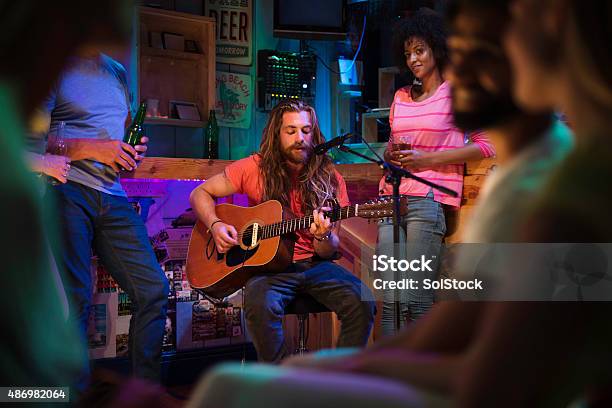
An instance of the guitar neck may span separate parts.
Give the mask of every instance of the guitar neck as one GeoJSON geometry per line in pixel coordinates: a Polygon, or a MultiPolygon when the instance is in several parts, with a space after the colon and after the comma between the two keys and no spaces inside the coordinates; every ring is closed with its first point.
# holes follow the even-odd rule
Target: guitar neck
{"type": "MultiPolygon", "coordinates": [[[[260,227],[260,235],[261,239],[265,239],[289,233],[295,232],[299,230],[308,229],[313,222],[313,215],[312,215],[282,221],[278,223],[265,225],[260,227]]],[[[353,206],[348,206],[325,212],[327,217],[333,222],[354,217],[357,216],[358,205],[353,206]]]]}

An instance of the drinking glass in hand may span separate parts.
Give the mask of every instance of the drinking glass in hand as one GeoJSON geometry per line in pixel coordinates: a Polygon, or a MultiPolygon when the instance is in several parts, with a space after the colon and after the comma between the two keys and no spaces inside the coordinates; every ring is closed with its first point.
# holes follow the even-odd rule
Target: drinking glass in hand
{"type": "Polygon", "coordinates": [[[54,154],[61,156],[65,156],[67,152],[67,147],[65,139],[65,121],[59,122],[55,140],[55,149],[54,154]]]}
{"type": "Polygon", "coordinates": [[[392,146],[393,151],[408,150],[412,150],[412,146],[411,143],[404,143],[400,142],[402,143],[393,143],[392,146]]]}
{"type": "MultiPolygon", "coordinates": [[[[55,143],[54,149],[52,154],[60,156],[66,156],[67,152],[67,147],[65,137],[65,121],[60,121],[56,132],[55,143]]],[[[49,177],[49,182],[53,185],[57,185],[61,183],[53,177],[49,177]]]]}
{"type": "MultiPolygon", "coordinates": [[[[398,152],[404,150],[412,150],[412,141],[411,137],[407,136],[399,136],[394,139],[392,143],[392,151],[393,153],[398,152]]],[[[401,156],[403,155],[394,154],[400,158],[403,157],[401,156]]]]}

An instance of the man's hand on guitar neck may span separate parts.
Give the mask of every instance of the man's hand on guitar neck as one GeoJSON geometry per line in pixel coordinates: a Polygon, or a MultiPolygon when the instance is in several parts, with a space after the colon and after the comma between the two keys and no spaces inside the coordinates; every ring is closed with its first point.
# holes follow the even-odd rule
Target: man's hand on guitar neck
{"type": "Polygon", "coordinates": [[[329,218],[325,216],[324,211],[329,211],[332,209],[328,207],[324,207],[319,210],[313,210],[313,222],[310,227],[310,231],[314,237],[313,244],[316,254],[323,259],[327,259],[333,256],[337,252],[339,244],[338,236],[333,231],[335,227],[329,218]]]}
{"type": "Polygon", "coordinates": [[[217,251],[220,253],[225,253],[234,246],[238,244],[237,237],[238,239],[238,234],[236,230],[233,225],[226,224],[219,220],[212,223],[210,228],[213,238],[215,242],[217,251]]]}
{"type": "Polygon", "coordinates": [[[332,228],[332,224],[330,219],[325,216],[325,211],[329,211],[332,209],[329,207],[323,207],[319,210],[313,210],[313,222],[310,227],[310,231],[317,240],[322,240],[328,238],[331,232],[332,228]]]}

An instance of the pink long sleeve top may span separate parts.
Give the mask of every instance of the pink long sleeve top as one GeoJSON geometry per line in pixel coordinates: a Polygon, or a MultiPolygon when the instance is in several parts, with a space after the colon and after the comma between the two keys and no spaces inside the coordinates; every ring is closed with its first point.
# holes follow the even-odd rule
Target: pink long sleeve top
{"type": "MultiPolygon", "coordinates": [[[[464,147],[465,143],[464,133],[455,127],[452,121],[451,102],[451,90],[448,82],[443,82],[438,88],[434,94],[424,101],[416,102],[411,99],[410,86],[399,89],[395,94],[390,113],[391,134],[388,149],[394,143],[400,143],[400,137],[408,135],[412,145],[412,149],[427,152],[449,150],[464,147]]],[[[433,189],[434,201],[455,207],[460,207],[463,182],[464,168],[464,163],[454,163],[416,170],[413,174],[451,189],[459,193],[457,198],[433,189]]],[[[412,179],[403,179],[400,188],[400,194],[425,197],[431,188],[412,179]]],[[[479,147],[484,157],[491,157],[495,155],[494,147],[483,132],[473,132],[468,135],[469,141],[479,147]]],[[[384,176],[379,182],[380,195],[392,195],[392,185],[386,183],[384,176]]]]}

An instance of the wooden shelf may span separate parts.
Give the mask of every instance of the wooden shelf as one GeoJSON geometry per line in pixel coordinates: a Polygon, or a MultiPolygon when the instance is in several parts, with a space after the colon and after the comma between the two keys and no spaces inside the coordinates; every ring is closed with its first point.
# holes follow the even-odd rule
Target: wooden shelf
{"type": "Polygon", "coordinates": [[[203,128],[207,122],[201,121],[183,120],[179,119],[169,118],[160,118],[146,117],[144,123],[150,125],[162,125],[182,127],[203,128]]]}
{"type": "Polygon", "coordinates": [[[145,124],[187,127],[203,127],[211,109],[214,109],[216,92],[215,85],[215,19],[206,17],[157,9],[141,7],[139,11],[138,63],[139,67],[139,100],[154,99],[158,100],[158,114],[167,117],[174,116],[169,111],[169,101],[186,101],[197,105],[202,121],[185,121],[177,119],[147,118],[145,124]],[[184,39],[196,42],[201,53],[195,53],[150,47],[149,34],[153,32],[160,34],[166,32],[180,34],[184,39]]]}
{"type": "Polygon", "coordinates": [[[192,53],[173,50],[165,49],[161,49],[149,47],[142,47],[141,51],[141,55],[145,57],[160,57],[174,59],[192,60],[197,61],[204,59],[204,55],[200,53],[192,53]]]}

